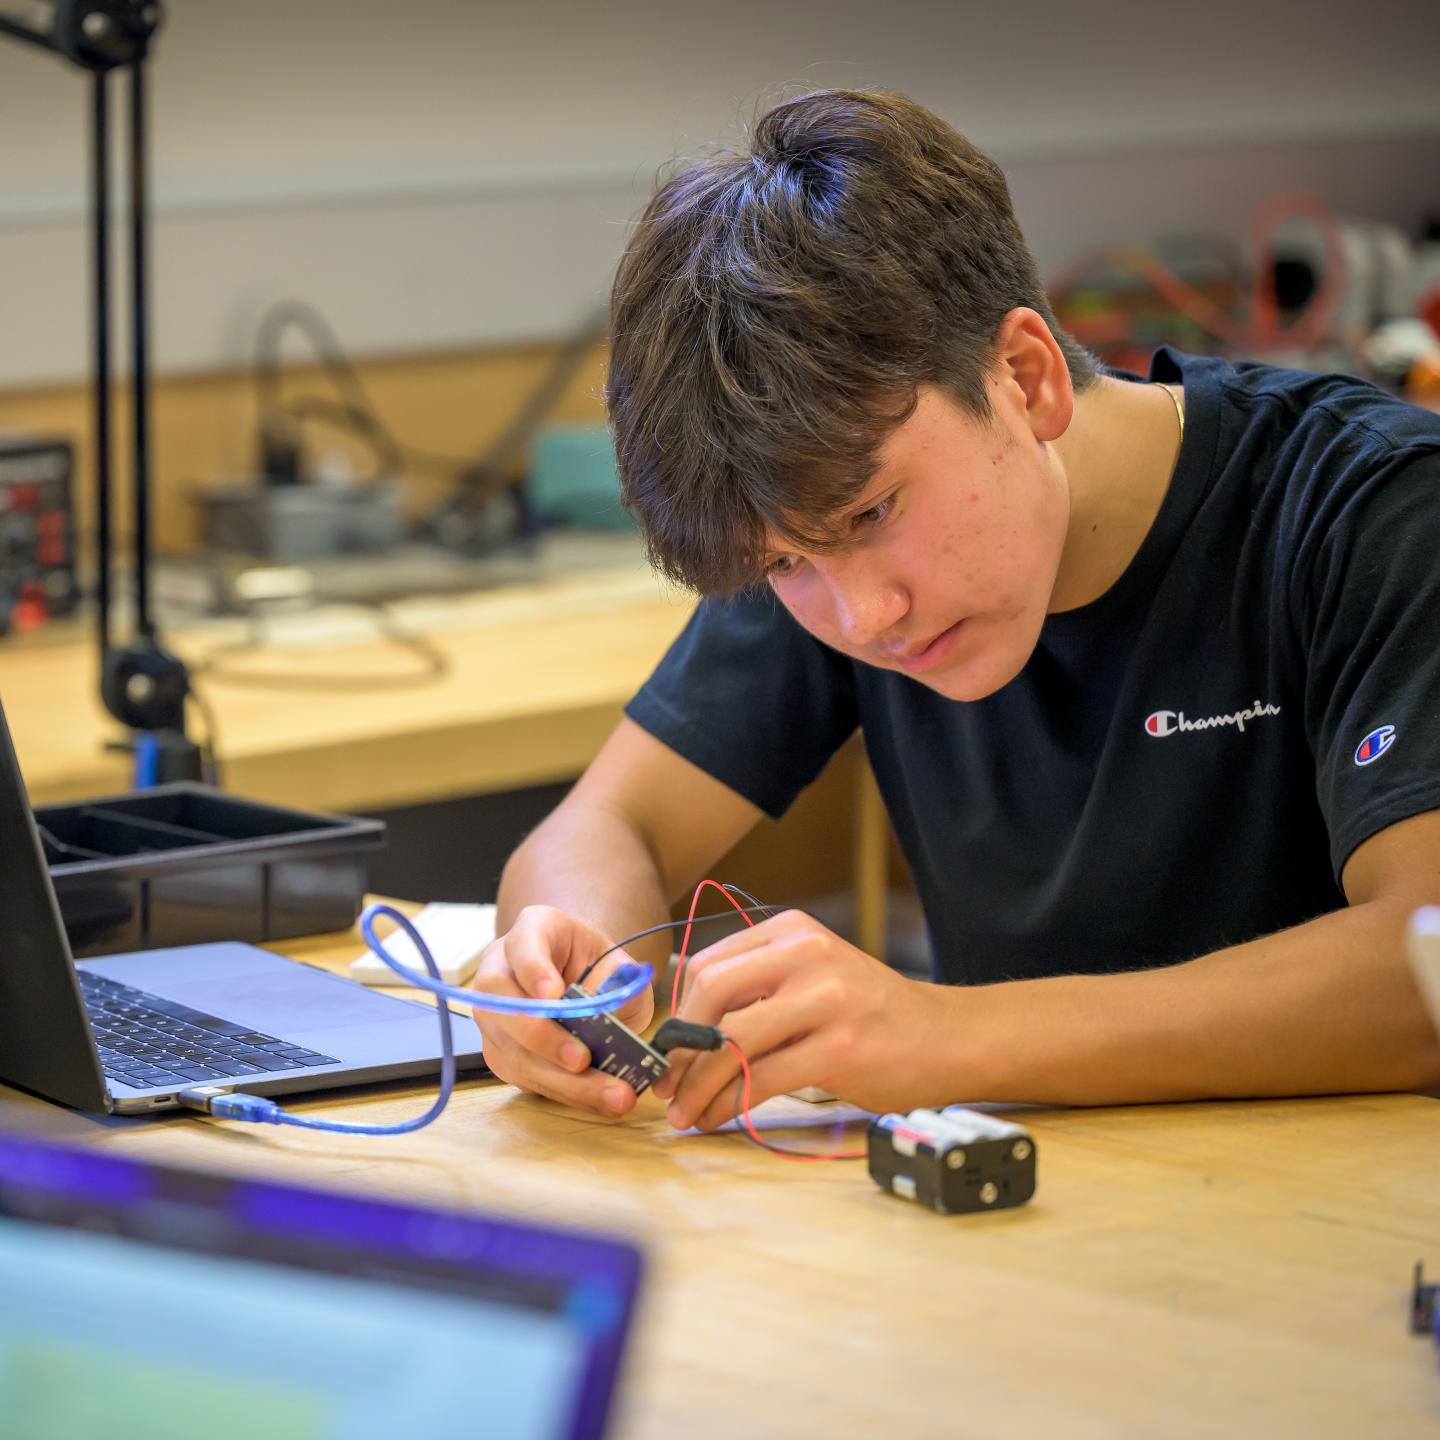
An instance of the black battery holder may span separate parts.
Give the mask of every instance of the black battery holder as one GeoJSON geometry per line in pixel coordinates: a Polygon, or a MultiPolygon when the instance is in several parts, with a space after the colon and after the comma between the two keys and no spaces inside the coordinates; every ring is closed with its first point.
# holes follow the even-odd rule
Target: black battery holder
{"type": "Polygon", "coordinates": [[[1036,1181],[1036,1147],[1032,1136],[1018,1125],[954,1105],[941,1111],[921,1109],[905,1114],[885,1114],[872,1121],[867,1132],[867,1157],[870,1176],[882,1189],[944,1214],[963,1214],[1018,1207],[1033,1197],[1036,1181]]]}

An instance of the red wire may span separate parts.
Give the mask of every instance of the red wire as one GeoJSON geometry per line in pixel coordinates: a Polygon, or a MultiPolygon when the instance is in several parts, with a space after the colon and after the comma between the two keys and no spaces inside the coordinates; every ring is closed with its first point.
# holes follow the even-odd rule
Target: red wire
{"type": "Polygon", "coordinates": [[[754,1127],[750,1112],[751,1072],[747,1057],[735,1041],[727,1038],[724,1043],[738,1057],[742,1070],[741,1114],[744,1125],[752,1141],[769,1152],[786,1159],[804,1161],[822,1161],[863,1159],[867,1157],[867,1150],[851,1151],[804,1153],[775,1146],[764,1140],[754,1127]]]}
{"type": "MultiPolygon", "coordinates": [[[[748,1059],[735,1041],[727,1037],[723,1043],[738,1056],[742,1070],[743,1084],[741,1096],[741,1113],[745,1127],[752,1141],[768,1152],[787,1159],[804,1161],[865,1159],[867,1151],[802,1153],[775,1146],[763,1139],[754,1127],[750,1112],[751,1074],[748,1059]]],[[[740,914],[747,926],[754,928],[755,922],[726,887],[715,880],[706,878],[696,886],[687,920],[672,988],[671,1012],[673,1016],[678,1010],[682,978],[688,955],[688,947],[700,896],[707,887],[717,889],[740,914]]]]}
{"type": "Polygon", "coordinates": [[[1247,320],[1238,320],[1226,313],[1149,252],[1135,249],[1104,251],[1070,265],[1046,288],[1063,303],[1064,293],[1082,284],[1085,276],[1104,262],[1138,273],[1170,305],[1216,339],[1242,353],[1314,345],[1322,341],[1344,294],[1345,260],[1343,237],[1333,214],[1319,199],[1302,193],[1288,192],[1270,197],[1254,215],[1254,286],[1247,320]],[[1271,238],[1280,221],[1296,216],[1306,217],[1318,228],[1325,246],[1326,258],[1319,288],[1300,315],[1285,329],[1278,328],[1273,280],[1267,266],[1271,238]]]}
{"type": "Polygon", "coordinates": [[[672,989],[671,1015],[678,1014],[682,974],[686,963],[691,932],[701,893],[708,887],[717,889],[741,915],[747,926],[753,928],[755,923],[733,895],[719,882],[707,878],[701,881],[694,892],[680,951],[672,989]]]}

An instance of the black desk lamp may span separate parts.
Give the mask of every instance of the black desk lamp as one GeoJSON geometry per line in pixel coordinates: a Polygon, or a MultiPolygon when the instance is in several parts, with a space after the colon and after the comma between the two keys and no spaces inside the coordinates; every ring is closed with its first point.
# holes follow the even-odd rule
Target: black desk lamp
{"type": "Polygon", "coordinates": [[[94,395],[97,525],[97,593],[101,696],[111,715],[135,732],[136,784],[139,788],[166,781],[202,778],[201,750],[185,735],[185,701],[191,686],[183,661],[159,643],[149,607],[149,390],[147,284],[148,194],[145,67],[150,44],[165,14],[159,0],[0,0],[0,32],[46,50],[93,73],[91,208],[94,300],[94,395]],[[128,643],[111,643],[112,518],[111,499],[109,236],[110,181],[108,76],[118,67],[129,70],[129,162],[134,455],[133,510],[136,634],[128,643]]]}

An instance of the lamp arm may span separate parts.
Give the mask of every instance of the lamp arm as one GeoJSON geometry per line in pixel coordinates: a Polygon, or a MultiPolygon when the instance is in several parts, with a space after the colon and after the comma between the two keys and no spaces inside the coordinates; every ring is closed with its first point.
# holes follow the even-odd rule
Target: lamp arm
{"type": "Polygon", "coordinates": [[[164,18],[160,0],[0,0],[0,21],[0,33],[44,49],[85,69],[104,71],[145,60],[151,40],[164,18]]]}
{"type": "Polygon", "coordinates": [[[160,0],[0,0],[0,33],[46,50],[94,73],[91,143],[97,528],[97,598],[101,696],[109,712],[138,735],[138,754],[149,757],[141,785],[172,778],[200,778],[199,750],[185,739],[184,706],[191,685],[183,661],[159,643],[149,609],[148,159],[145,69],[150,43],[164,16],[160,0]],[[111,632],[111,574],[113,531],[111,521],[111,436],[108,72],[123,67],[130,71],[129,142],[129,224],[133,350],[134,516],[136,636],[126,644],[113,644],[111,632]]]}

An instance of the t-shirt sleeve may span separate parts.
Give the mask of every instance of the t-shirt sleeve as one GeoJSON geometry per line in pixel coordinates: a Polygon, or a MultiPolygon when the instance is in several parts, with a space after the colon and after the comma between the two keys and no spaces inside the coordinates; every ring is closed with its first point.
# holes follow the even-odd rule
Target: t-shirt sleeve
{"type": "Polygon", "coordinates": [[[778,819],[858,725],[852,664],[811,637],[767,591],[726,600],[705,599],[651,677],[625,709],[629,717],[673,750],[774,817],[778,819]]]}
{"type": "Polygon", "coordinates": [[[1440,806],[1440,449],[1429,445],[1398,448],[1356,483],[1340,487],[1313,522],[1317,538],[1302,589],[1301,627],[1307,638],[1306,728],[1316,765],[1318,799],[1329,829],[1331,860],[1337,880],[1351,853],[1387,825],[1440,806]]]}

